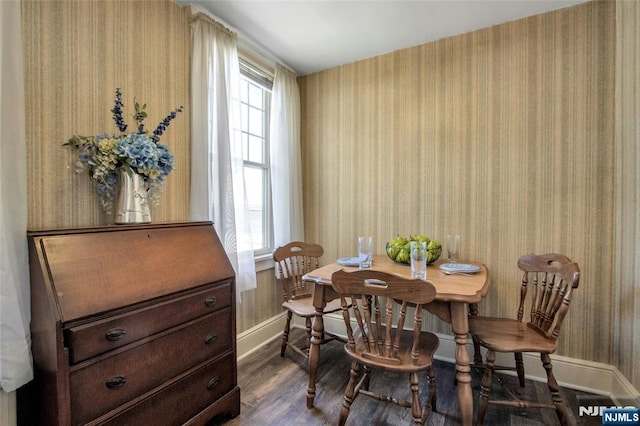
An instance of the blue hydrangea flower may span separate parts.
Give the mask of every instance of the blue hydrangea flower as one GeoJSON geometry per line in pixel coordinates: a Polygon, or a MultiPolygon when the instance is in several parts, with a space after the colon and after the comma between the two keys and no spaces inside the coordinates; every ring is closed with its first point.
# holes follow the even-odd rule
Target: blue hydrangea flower
{"type": "Polygon", "coordinates": [[[115,149],[115,153],[134,169],[140,170],[146,169],[150,169],[158,164],[158,152],[155,142],[145,134],[131,134],[122,138],[115,149]]]}
{"type": "Polygon", "coordinates": [[[161,144],[157,144],[158,162],[158,167],[160,174],[159,179],[162,180],[174,169],[174,157],[170,150],[166,146],[161,144]]]}

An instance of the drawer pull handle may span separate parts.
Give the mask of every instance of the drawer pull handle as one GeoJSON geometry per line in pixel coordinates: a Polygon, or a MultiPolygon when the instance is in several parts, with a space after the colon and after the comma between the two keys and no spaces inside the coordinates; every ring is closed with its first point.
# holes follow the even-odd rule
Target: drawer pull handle
{"type": "Polygon", "coordinates": [[[215,296],[212,296],[207,298],[206,297],[205,304],[208,307],[213,307],[217,302],[217,300],[215,296]]]}
{"type": "Polygon", "coordinates": [[[106,381],[106,386],[110,389],[117,389],[123,386],[126,382],[126,380],[124,376],[114,376],[106,381]]]}
{"type": "Polygon", "coordinates": [[[214,389],[219,383],[219,379],[218,377],[214,377],[209,381],[207,385],[207,389],[210,390],[214,389]]]}
{"type": "Polygon", "coordinates": [[[217,334],[216,333],[212,333],[208,335],[207,335],[204,340],[204,343],[208,345],[214,342],[217,338],[217,334]]]}
{"type": "Polygon", "coordinates": [[[112,341],[116,341],[120,339],[126,335],[126,331],[124,329],[118,328],[113,328],[115,329],[109,330],[106,334],[106,336],[107,340],[112,341]]]}

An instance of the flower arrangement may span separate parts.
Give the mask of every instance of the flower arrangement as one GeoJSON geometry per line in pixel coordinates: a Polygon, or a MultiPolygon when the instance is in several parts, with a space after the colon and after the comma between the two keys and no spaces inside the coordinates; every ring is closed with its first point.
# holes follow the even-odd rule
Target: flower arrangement
{"type": "Polygon", "coordinates": [[[141,105],[134,99],[135,113],[133,117],[136,123],[136,133],[125,134],[128,127],[123,117],[122,91],[116,88],[114,107],[111,111],[116,125],[122,134],[118,135],[100,134],[93,136],[84,136],[74,135],[63,145],[76,147],[79,151],[78,160],[75,164],[77,173],[87,172],[90,178],[97,183],[97,190],[102,206],[107,213],[111,212],[118,182],[117,170],[122,169],[129,173],[136,173],[142,176],[148,189],[148,199],[153,205],[157,205],[162,191],[164,179],[174,169],[174,157],[168,147],[159,143],[159,139],[174,118],[183,110],[181,106],[172,111],[161,121],[151,135],[145,128],[143,121],[147,118],[146,104],[141,105]]]}

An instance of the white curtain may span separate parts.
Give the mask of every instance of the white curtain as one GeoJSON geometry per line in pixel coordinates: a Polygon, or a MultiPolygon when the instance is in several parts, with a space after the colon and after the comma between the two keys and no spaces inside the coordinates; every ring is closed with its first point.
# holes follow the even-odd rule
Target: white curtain
{"type": "Polygon", "coordinates": [[[12,392],[33,378],[32,362],[30,348],[30,292],[28,266],[28,254],[26,238],[27,218],[27,172],[25,122],[25,102],[22,58],[20,2],[16,1],[0,2],[0,200],[0,285],[0,389],[6,392],[12,392]]]}
{"type": "Polygon", "coordinates": [[[236,273],[236,301],[241,303],[241,292],[256,288],[256,276],[243,173],[242,143],[238,143],[239,133],[233,129],[239,129],[238,122],[240,118],[240,75],[237,51],[237,36],[223,26],[202,14],[197,14],[192,24],[192,152],[190,206],[190,216],[192,220],[212,220],[236,273]]]}
{"type": "Polygon", "coordinates": [[[271,149],[270,153],[274,226],[274,243],[276,247],[297,240],[304,241],[301,158],[300,139],[300,98],[298,85],[295,75],[282,66],[276,65],[274,82],[272,92],[270,133],[271,149]]]}

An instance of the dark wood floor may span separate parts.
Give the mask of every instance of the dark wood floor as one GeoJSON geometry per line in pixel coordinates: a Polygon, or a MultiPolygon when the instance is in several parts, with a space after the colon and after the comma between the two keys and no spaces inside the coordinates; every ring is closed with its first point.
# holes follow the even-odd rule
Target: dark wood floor
{"type": "MultiPolygon", "coordinates": [[[[332,342],[323,346],[321,352],[321,362],[318,373],[317,393],[313,409],[306,409],[306,394],[308,375],[307,360],[288,350],[284,358],[280,358],[280,341],[274,341],[242,360],[238,366],[238,379],[241,390],[241,414],[235,419],[221,418],[213,420],[212,425],[238,426],[269,425],[337,425],[344,390],[349,376],[349,361],[343,353],[342,342],[332,342]]],[[[346,425],[390,425],[411,424],[410,410],[390,404],[381,403],[365,396],[359,396],[353,404],[346,425]]],[[[438,412],[431,413],[427,421],[427,425],[455,425],[460,423],[454,379],[454,364],[436,361],[438,412]]],[[[559,424],[554,410],[532,409],[525,411],[513,408],[490,405],[485,418],[485,425],[541,425],[545,426],[559,424]]],[[[580,425],[601,425],[600,417],[579,417],[578,410],[579,405],[612,405],[601,397],[564,388],[562,392],[580,425]]],[[[392,388],[394,396],[408,396],[408,377],[374,371],[371,387],[386,390],[392,388]]],[[[510,376],[501,376],[510,387],[525,398],[540,398],[551,401],[546,384],[528,380],[523,390],[517,385],[517,378],[510,376]]],[[[479,395],[481,372],[473,372],[474,409],[479,395]]],[[[504,392],[496,382],[493,388],[493,396],[503,397],[504,392]]],[[[303,335],[300,330],[291,330],[300,340],[303,335]]]]}

